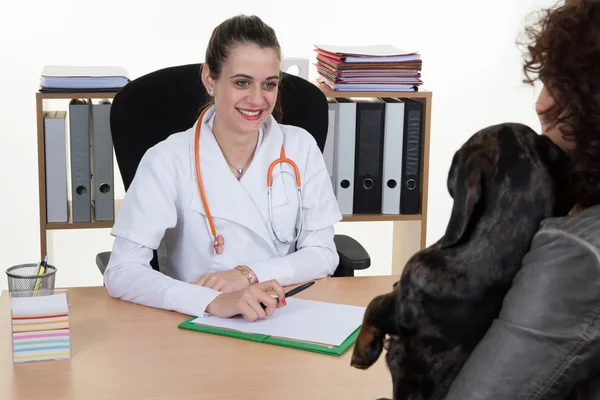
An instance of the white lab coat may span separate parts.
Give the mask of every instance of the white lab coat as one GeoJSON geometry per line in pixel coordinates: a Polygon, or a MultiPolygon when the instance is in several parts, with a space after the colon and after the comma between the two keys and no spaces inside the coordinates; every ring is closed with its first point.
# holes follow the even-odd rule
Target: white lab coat
{"type": "MultiPolygon", "coordinates": [[[[333,241],[335,223],[342,219],[323,157],[313,137],[301,128],[278,124],[272,116],[263,125],[253,160],[240,180],[232,174],[212,133],[214,107],[207,111],[202,122],[199,147],[201,171],[205,194],[217,233],[224,236],[224,252],[216,256],[208,222],[198,188],[195,172],[194,145],[195,125],[185,132],[174,134],[147,151],[125,196],[111,233],[116,238],[110,260],[104,275],[106,288],[113,297],[195,316],[203,315],[207,306],[220,292],[195,285],[195,281],[208,272],[229,270],[238,265],[248,265],[256,274],[260,282],[275,278],[282,286],[331,275],[340,261],[333,241]],[[267,174],[269,164],[278,157],[283,142],[286,156],[297,163],[303,188],[303,232],[295,246],[280,244],[272,233],[268,215],[267,174]],[[152,249],[159,249],[162,274],[151,268],[152,249]]],[[[273,221],[280,237],[294,236],[298,209],[297,188],[291,175],[285,173],[274,178],[272,193],[273,221]]],[[[288,163],[275,166],[273,175],[281,170],[294,172],[288,163]]]]}

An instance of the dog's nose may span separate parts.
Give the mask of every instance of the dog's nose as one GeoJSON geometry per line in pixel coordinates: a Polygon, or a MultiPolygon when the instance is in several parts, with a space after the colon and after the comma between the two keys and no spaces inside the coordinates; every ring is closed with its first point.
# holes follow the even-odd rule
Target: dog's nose
{"type": "Polygon", "coordinates": [[[358,357],[352,357],[351,362],[351,366],[358,369],[365,369],[369,367],[370,365],[365,359],[358,357]]]}

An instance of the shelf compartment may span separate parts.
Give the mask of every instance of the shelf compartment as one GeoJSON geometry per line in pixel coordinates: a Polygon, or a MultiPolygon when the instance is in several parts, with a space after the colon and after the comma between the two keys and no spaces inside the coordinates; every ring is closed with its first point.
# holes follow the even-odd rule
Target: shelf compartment
{"type": "MultiPolygon", "coordinates": [[[[58,230],[81,229],[92,229],[111,228],[114,224],[114,220],[106,221],[95,221],[93,218],[93,209],[92,212],[92,222],[74,222],[70,220],[68,222],[56,222],[46,223],[46,230],[58,230]]],[[[116,199],[115,202],[115,216],[117,215],[122,199],[116,199]]],[[[69,214],[71,209],[72,204],[72,200],[68,200],[68,206],[69,214]]],[[[72,218],[71,215],[68,215],[70,219],[72,218]]]]}

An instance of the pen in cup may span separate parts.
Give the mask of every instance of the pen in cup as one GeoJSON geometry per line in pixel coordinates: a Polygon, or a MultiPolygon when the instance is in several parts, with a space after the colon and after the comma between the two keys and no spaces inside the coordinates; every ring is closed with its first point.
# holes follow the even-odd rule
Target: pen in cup
{"type": "MultiPolygon", "coordinates": [[[[312,281],[305,284],[299,286],[285,293],[285,298],[287,298],[299,293],[313,285],[316,282],[312,281]]],[[[266,306],[262,303],[261,304],[262,308],[266,310],[266,306]]],[[[275,300],[279,301],[278,297],[275,297],[275,300]]]]}
{"type": "MultiPolygon", "coordinates": [[[[37,275],[42,275],[45,273],[47,264],[47,256],[44,256],[43,260],[41,262],[38,267],[37,275]]],[[[36,280],[34,288],[33,295],[35,296],[37,295],[41,285],[42,280],[39,276],[36,280]]]]}

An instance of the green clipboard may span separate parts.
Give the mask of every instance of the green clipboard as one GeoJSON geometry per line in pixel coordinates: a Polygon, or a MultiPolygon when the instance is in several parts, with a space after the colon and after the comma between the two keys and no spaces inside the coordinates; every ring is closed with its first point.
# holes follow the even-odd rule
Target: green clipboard
{"type": "Polygon", "coordinates": [[[288,339],[268,336],[270,335],[248,333],[198,324],[192,322],[197,317],[191,317],[178,325],[178,328],[230,337],[286,347],[334,356],[340,356],[350,348],[355,342],[360,330],[360,326],[351,334],[350,334],[342,344],[338,346],[331,346],[288,339]]]}

